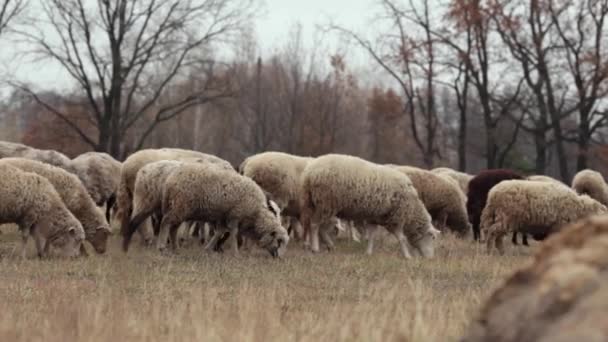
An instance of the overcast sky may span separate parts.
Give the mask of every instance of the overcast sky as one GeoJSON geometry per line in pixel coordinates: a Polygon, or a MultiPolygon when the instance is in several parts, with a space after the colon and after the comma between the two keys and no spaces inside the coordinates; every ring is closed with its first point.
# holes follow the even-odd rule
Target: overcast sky
{"type": "MultiPolygon", "coordinates": [[[[270,54],[274,49],[282,46],[289,34],[289,30],[298,22],[302,25],[304,41],[306,45],[312,44],[316,26],[327,24],[330,20],[334,22],[356,30],[364,30],[374,4],[374,0],[264,0],[263,11],[254,25],[262,54],[270,54]]],[[[65,88],[69,79],[66,73],[60,67],[45,63],[38,63],[34,66],[30,64],[24,64],[19,58],[15,58],[9,42],[2,40],[0,48],[0,71],[7,71],[18,79],[32,81],[42,87],[65,88]]]]}

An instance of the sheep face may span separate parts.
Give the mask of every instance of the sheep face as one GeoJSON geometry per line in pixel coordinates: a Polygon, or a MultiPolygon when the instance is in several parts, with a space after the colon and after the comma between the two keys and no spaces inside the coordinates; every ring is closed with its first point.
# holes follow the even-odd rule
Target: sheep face
{"type": "Polygon", "coordinates": [[[289,237],[287,232],[284,228],[280,227],[281,228],[263,235],[259,242],[260,247],[265,248],[274,258],[278,258],[283,256],[287,245],[289,241],[289,237]]]}
{"type": "Polygon", "coordinates": [[[106,227],[101,226],[97,228],[92,236],[88,236],[87,239],[91,244],[97,253],[102,254],[106,253],[107,243],[108,237],[111,235],[110,230],[106,227]]]}
{"type": "Polygon", "coordinates": [[[70,227],[67,231],[52,239],[51,243],[54,248],[60,251],[60,254],[65,257],[75,257],[79,256],[80,252],[80,248],[83,241],[85,237],[82,228],[74,227],[70,227]]]}
{"type": "Polygon", "coordinates": [[[431,225],[430,225],[429,229],[423,233],[422,237],[416,240],[411,242],[412,247],[421,255],[426,258],[432,258],[434,255],[434,243],[436,239],[439,235],[440,231],[435,228],[431,225]]]}

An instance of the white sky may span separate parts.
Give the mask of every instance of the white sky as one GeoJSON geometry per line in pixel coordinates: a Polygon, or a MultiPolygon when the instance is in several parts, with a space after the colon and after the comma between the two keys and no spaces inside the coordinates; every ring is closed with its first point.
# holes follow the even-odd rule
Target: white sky
{"type": "MultiPolygon", "coordinates": [[[[327,24],[331,21],[357,31],[364,31],[370,17],[370,13],[374,8],[375,0],[263,0],[264,4],[262,13],[256,23],[256,31],[258,42],[263,54],[270,55],[274,49],[281,47],[286,40],[292,27],[297,23],[302,24],[304,42],[308,47],[312,44],[316,26],[327,24]]],[[[66,88],[70,80],[65,72],[60,67],[47,62],[29,63],[23,63],[23,59],[14,55],[15,46],[5,39],[0,41],[0,74],[4,73],[19,80],[27,80],[36,84],[42,88],[66,88]]],[[[332,42],[326,44],[335,44],[335,38],[332,42]]],[[[356,63],[360,64],[360,58],[356,63]]]]}

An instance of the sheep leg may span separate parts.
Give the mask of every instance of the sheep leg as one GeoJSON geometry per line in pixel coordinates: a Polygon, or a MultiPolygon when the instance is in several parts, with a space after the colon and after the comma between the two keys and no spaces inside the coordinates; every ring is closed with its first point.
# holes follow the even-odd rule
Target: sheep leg
{"type": "Polygon", "coordinates": [[[238,256],[239,255],[238,246],[238,222],[234,220],[230,220],[227,225],[230,233],[229,238],[231,242],[231,246],[234,256],[238,256]]]}
{"type": "Polygon", "coordinates": [[[177,234],[178,231],[181,225],[182,224],[174,224],[169,227],[169,237],[171,249],[175,252],[177,249],[179,244],[179,240],[177,234]]]}
{"type": "Polygon", "coordinates": [[[446,210],[442,210],[438,218],[438,223],[440,227],[440,230],[447,230],[447,222],[448,214],[446,210]]]}
{"type": "Polygon", "coordinates": [[[500,232],[494,235],[496,235],[495,240],[495,245],[498,250],[500,254],[500,255],[504,255],[505,251],[503,243],[503,238],[504,234],[500,232]]]}
{"type": "Polygon", "coordinates": [[[320,243],[319,239],[320,235],[320,224],[316,223],[317,224],[311,224],[311,228],[309,234],[310,243],[311,249],[313,253],[318,253],[320,250],[320,243]]]}
{"type": "Polygon", "coordinates": [[[494,225],[490,227],[489,227],[487,231],[486,238],[486,245],[487,251],[488,253],[492,253],[494,246],[494,241],[496,233],[495,230],[496,229],[494,225]]]}
{"type": "Polygon", "coordinates": [[[157,250],[162,251],[166,248],[167,240],[172,230],[177,228],[179,226],[180,222],[175,223],[173,218],[171,216],[170,212],[169,214],[164,216],[161,222],[159,235],[157,239],[157,250]]]}
{"type": "Polygon", "coordinates": [[[46,255],[46,251],[48,250],[47,245],[46,239],[45,239],[41,236],[39,234],[35,234],[34,236],[34,240],[35,242],[38,255],[38,258],[41,259],[46,255]]]}
{"type": "Polygon", "coordinates": [[[333,221],[327,225],[320,227],[320,236],[323,242],[326,246],[329,252],[330,251],[334,249],[334,243],[329,233],[331,229],[335,227],[334,223],[336,222],[334,221],[333,221]]]}
{"type": "Polygon", "coordinates": [[[366,250],[366,254],[368,255],[372,255],[374,246],[374,238],[376,234],[377,226],[375,225],[369,225],[366,229],[367,241],[368,241],[366,250]]]}
{"type": "Polygon", "coordinates": [[[26,259],[27,257],[27,244],[30,234],[30,229],[22,229],[21,232],[22,242],[21,255],[23,259],[26,259]]]}
{"type": "Polygon", "coordinates": [[[80,254],[81,256],[88,257],[89,255],[85,247],[84,243],[85,242],[81,243],[80,248],[80,254]]]}
{"type": "Polygon", "coordinates": [[[528,235],[525,233],[521,233],[523,234],[522,243],[525,246],[529,246],[528,239],[528,235]]]}
{"type": "MultiPolygon", "coordinates": [[[[517,232],[513,232],[512,239],[512,244],[514,245],[518,245],[517,232]]],[[[525,235],[524,236],[525,238],[525,235]]]]}
{"type": "Polygon", "coordinates": [[[404,234],[402,230],[398,230],[394,233],[398,240],[399,241],[402,254],[405,259],[412,259],[412,256],[409,251],[409,243],[406,236],[404,234]]]}
{"type": "Polygon", "coordinates": [[[224,229],[220,229],[217,227],[216,226],[214,230],[214,234],[210,239],[206,246],[205,244],[204,250],[209,250],[213,248],[221,237],[222,237],[225,232],[225,230],[224,229]]]}

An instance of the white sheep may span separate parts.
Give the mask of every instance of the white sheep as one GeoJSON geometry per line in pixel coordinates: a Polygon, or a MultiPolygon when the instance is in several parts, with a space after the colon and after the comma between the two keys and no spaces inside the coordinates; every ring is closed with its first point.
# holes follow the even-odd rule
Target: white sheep
{"type": "Polygon", "coordinates": [[[7,165],[0,165],[0,224],[15,223],[19,226],[22,236],[22,254],[25,258],[27,241],[30,235],[34,238],[39,258],[46,255],[50,245],[61,250],[61,254],[68,257],[78,256],[81,245],[85,237],[85,233],[81,224],[67,208],[51,183],[45,178],[32,173],[22,171],[15,167],[7,165]]]}
{"type": "Polygon", "coordinates": [[[106,219],[110,222],[110,214],[116,200],[116,193],[118,189],[122,164],[107,153],[95,152],[88,152],[78,156],[71,161],[71,165],[75,172],[79,177],[96,204],[101,207],[105,205],[106,213],[106,219]]]}
{"type": "Polygon", "coordinates": [[[463,172],[457,171],[447,167],[439,167],[431,170],[431,172],[448,176],[457,181],[463,193],[466,194],[468,193],[468,183],[474,176],[463,172]]]}
{"type": "MultiPolygon", "coordinates": [[[[232,171],[228,171],[212,164],[186,163],[172,173],[167,179],[163,187],[162,207],[163,217],[161,225],[161,232],[157,241],[158,248],[163,251],[169,234],[174,250],[176,246],[176,235],[177,229],[182,222],[193,220],[212,222],[227,227],[230,234],[235,240],[238,233],[248,236],[258,241],[258,245],[266,249],[275,257],[281,256],[289,240],[288,232],[281,226],[280,219],[268,204],[268,200],[262,189],[250,179],[232,171]]],[[[207,246],[213,246],[223,235],[218,232],[211,240],[207,246]]],[[[237,245],[233,243],[234,252],[237,253],[237,245]]]]}
{"type": "Polygon", "coordinates": [[[308,164],[302,175],[301,205],[302,213],[302,221],[306,230],[310,232],[312,252],[319,252],[319,233],[326,235],[333,216],[348,220],[365,221],[370,224],[382,225],[398,239],[404,258],[412,258],[408,247],[410,243],[423,257],[433,257],[433,241],[439,232],[431,224],[431,219],[409,178],[402,173],[389,167],[378,165],[353,156],[330,154],[318,158],[308,164]]]}
{"type": "Polygon", "coordinates": [[[63,169],[71,173],[75,173],[71,165],[71,161],[68,157],[61,153],[53,150],[44,150],[38,149],[25,145],[17,143],[2,141],[0,141],[0,158],[17,157],[40,161],[63,169]]]}
{"type": "MultiPolygon", "coordinates": [[[[218,163],[233,168],[228,162],[220,158],[210,155],[195,151],[172,148],[164,148],[160,149],[151,149],[141,150],[131,155],[123,162],[121,172],[121,177],[117,194],[117,206],[116,217],[120,224],[120,230],[123,235],[128,227],[132,211],[133,189],[138,171],[144,166],[155,161],[168,160],[178,160],[186,158],[201,158],[206,160],[211,163],[218,163]]],[[[152,239],[143,235],[144,239],[150,240],[152,239]]],[[[140,228],[139,232],[144,232],[140,228]]]]}
{"type": "MultiPolygon", "coordinates": [[[[0,165],[9,165],[26,172],[30,172],[46,178],[53,186],[70,212],[80,221],[84,229],[87,241],[92,245],[96,252],[101,254],[106,252],[107,239],[110,234],[109,225],[103,214],[97,207],[91,198],[78,177],[60,168],[39,161],[20,158],[5,158],[0,160],[0,165]]],[[[81,250],[86,256],[86,252],[83,245],[81,250]]]]}
{"type": "MultiPolygon", "coordinates": [[[[303,157],[281,152],[264,152],[249,157],[244,160],[239,167],[239,173],[250,178],[260,186],[278,206],[283,217],[285,225],[290,233],[294,230],[294,236],[298,236],[298,230],[300,213],[299,192],[301,188],[300,179],[303,171],[308,163],[315,159],[311,157],[303,157]]],[[[339,227],[339,222],[335,217],[332,221],[335,227],[339,227]]]]}
{"type": "Polygon", "coordinates": [[[471,225],[469,222],[466,207],[466,197],[462,192],[457,182],[449,177],[418,168],[409,166],[390,166],[408,176],[416,189],[419,197],[434,220],[439,227],[446,227],[456,232],[461,236],[468,236],[471,230],[471,225]]]}
{"type": "Polygon", "coordinates": [[[512,232],[528,233],[541,239],[558,230],[564,225],[594,214],[604,213],[607,211],[606,207],[597,201],[586,195],[579,195],[569,188],[552,182],[520,180],[505,180],[494,186],[489,192],[487,203],[482,212],[481,221],[481,229],[487,231],[487,247],[489,252],[496,246],[500,253],[505,253],[502,241],[503,236],[512,232]]]}
{"type": "Polygon", "coordinates": [[[577,173],[573,179],[572,183],[572,187],[578,194],[586,194],[603,204],[608,206],[608,187],[601,173],[587,169],[577,173]]]}

